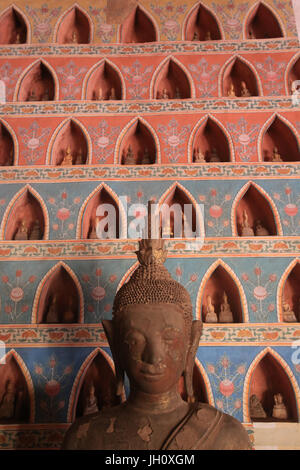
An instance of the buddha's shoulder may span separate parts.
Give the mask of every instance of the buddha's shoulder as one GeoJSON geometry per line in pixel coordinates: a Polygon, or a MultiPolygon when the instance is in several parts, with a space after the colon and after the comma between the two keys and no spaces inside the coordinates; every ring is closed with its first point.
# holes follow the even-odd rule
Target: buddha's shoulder
{"type": "Polygon", "coordinates": [[[193,434],[193,439],[191,439],[194,443],[195,448],[211,450],[251,450],[251,445],[247,432],[242,424],[235,418],[217,409],[210,405],[202,403],[197,403],[194,409],[194,413],[188,423],[186,431],[193,434]]]}

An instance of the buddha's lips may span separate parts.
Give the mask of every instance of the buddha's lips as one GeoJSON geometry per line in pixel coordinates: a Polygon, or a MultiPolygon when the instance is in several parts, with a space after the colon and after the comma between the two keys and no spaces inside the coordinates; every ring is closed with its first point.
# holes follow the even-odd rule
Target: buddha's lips
{"type": "Polygon", "coordinates": [[[163,373],[163,369],[161,368],[157,369],[153,367],[143,367],[140,371],[142,374],[152,376],[161,376],[163,373]]]}

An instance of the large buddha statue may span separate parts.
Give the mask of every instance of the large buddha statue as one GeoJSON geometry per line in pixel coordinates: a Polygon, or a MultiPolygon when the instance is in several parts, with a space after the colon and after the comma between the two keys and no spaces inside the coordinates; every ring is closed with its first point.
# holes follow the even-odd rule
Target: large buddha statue
{"type": "Polygon", "coordinates": [[[246,430],[239,421],[207,404],[196,402],[193,394],[192,377],[196,353],[203,324],[198,320],[193,321],[192,303],[189,294],[183,286],[173,279],[163,264],[166,258],[163,239],[152,239],[148,238],[140,241],[137,256],[140,263],[128,282],[119,289],[114,300],[112,320],[103,320],[103,324],[112,352],[116,370],[117,382],[117,396],[122,394],[125,371],[129,380],[130,392],[126,401],[119,405],[102,409],[99,413],[79,418],[67,431],[63,445],[64,450],[176,450],[233,449],[250,450],[251,446],[246,430]],[[183,374],[188,398],[185,402],[179,392],[179,383],[183,374]]]}

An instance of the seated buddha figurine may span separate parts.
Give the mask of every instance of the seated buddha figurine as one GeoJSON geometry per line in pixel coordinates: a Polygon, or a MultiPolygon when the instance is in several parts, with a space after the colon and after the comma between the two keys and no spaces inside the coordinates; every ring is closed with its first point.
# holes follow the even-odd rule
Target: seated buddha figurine
{"type": "Polygon", "coordinates": [[[85,401],[83,415],[90,415],[98,412],[99,411],[97,398],[95,394],[95,387],[93,382],[91,382],[88,389],[88,393],[86,398],[85,401]]]}
{"type": "Polygon", "coordinates": [[[117,98],[115,88],[111,88],[109,96],[109,100],[116,100],[117,98]]]}
{"type": "Polygon", "coordinates": [[[198,147],[199,148],[195,148],[193,154],[193,162],[196,163],[206,163],[205,157],[200,148],[198,147]]]}
{"type": "Polygon", "coordinates": [[[20,224],[14,237],[14,240],[18,240],[20,241],[24,240],[28,240],[28,228],[26,224],[25,220],[22,220],[20,224]]]}
{"type": "Polygon", "coordinates": [[[59,323],[59,308],[57,296],[58,295],[54,294],[51,299],[47,313],[46,318],[46,323],[59,323]]]}
{"type": "Polygon", "coordinates": [[[164,248],[164,240],[150,238],[146,239],[140,240],[137,255],[140,264],[127,283],[119,289],[114,299],[112,320],[103,320],[103,324],[110,346],[115,364],[117,381],[117,396],[122,394],[125,371],[129,380],[130,392],[127,400],[117,406],[104,408],[98,414],[79,418],[66,433],[62,448],[66,450],[174,450],[231,449],[250,450],[251,446],[245,429],[239,421],[207,404],[196,402],[193,393],[192,376],[202,325],[199,320],[193,321],[192,303],[188,292],[181,284],[174,280],[164,266],[166,255],[164,248]],[[188,398],[184,401],[179,392],[179,383],[183,374],[188,398]]]}
{"type": "Polygon", "coordinates": [[[136,163],[136,161],[134,153],[130,144],[127,149],[127,151],[123,152],[123,164],[126,165],[135,165],[136,163]]]}
{"type": "Polygon", "coordinates": [[[268,417],[260,401],[256,395],[254,394],[250,396],[250,415],[251,419],[260,419],[268,417]]]}
{"type": "Polygon", "coordinates": [[[29,238],[29,240],[40,240],[41,238],[41,230],[40,223],[38,219],[36,219],[33,224],[32,227],[29,238]]]}
{"type": "Polygon", "coordinates": [[[296,316],[289,303],[284,299],[283,300],[282,304],[283,316],[283,321],[286,322],[297,322],[297,320],[296,316]]]}
{"type": "Polygon", "coordinates": [[[141,162],[142,165],[147,165],[151,164],[151,158],[150,153],[148,148],[146,147],[144,150],[144,151],[141,162]]]}
{"type": "Polygon", "coordinates": [[[231,308],[228,302],[228,298],[226,293],[224,290],[223,296],[223,300],[220,307],[219,322],[224,323],[231,323],[235,320],[233,320],[233,315],[231,309],[231,308]]]}
{"type": "Polygon", "coordinates": [[[274,395],[274,405],[272,413],[272,417],[274,418],[281,419],[287,419],[288,417],[287,409],[283,401],[283,398],[281,394],[279,393],[274,395]]]}
{"type": "Polygon", "coordinates": [[[277,147],[274,147],[273,152],[272,158],[272,162],[283,162],[283,161],[277,147]]]}
{"type": "Polygon", "coordinates": [[[241,84],[241,97],[250,97],[251,95],[250,91],[248,89],[245,81],[242,81],[241,84]]]}
{"type": "Polygon", "coordinates": [[[231,83],[228,90],[227,96],[230,97],[236,97],[235,88],[233,83],[231,81],[231,83]]]}
{"type": "Polygon", "coordinates": [[[241,226],[242,230],[241,231],[241,236],[245,236],[246,237],[250,236],[254,236],[254,232],[252,227],[250,226],[248,216],[246,209],[244,209],[243,212],[243,218],[241,226]]]}
{"type": "Polygon", "coordinates": [[[218,154],[217,149],[214,147],[213,147],[210,153],[210,162],[220,162],[220,158],[218,154]]]}
{"type": "Polygon", "coordinates": [[[9,380],[8,379],[6,386],[6,388],[1,401],[0,406],[0,420],[3,419],[10,419],[14,417],[15,416],[15,412],[17,393],[15,385],[9,380]]]}
{"type": "Polygon", "coordinates": [[[73,165],[73,155],[72,155],[70,146],[68,146],[68,147],[61,163],[61,166],[64,166],[73,165]]]}
{"type": "Polygon", "coordinates": [[[267,230],[263,224],[260,219],[257,219],[254,224],[255,228],[255,236],[269,236],[270,234],[268,230],[267,230]]]}
{"type": "Polygon", "coordinates": [[[210,323],[216,323],[218,322],[218,318],[213,304],[212,305],[212,300],[210,295],[207,296],[207,300],[206,313],[205,322],[210,323]]]}

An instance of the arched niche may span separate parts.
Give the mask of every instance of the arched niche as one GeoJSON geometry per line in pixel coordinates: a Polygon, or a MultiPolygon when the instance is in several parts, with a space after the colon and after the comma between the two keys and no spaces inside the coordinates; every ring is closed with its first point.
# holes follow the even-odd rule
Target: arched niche
{"type": "Polygon", "coordinates": [[[297,407],[294,390],[287,374],[280,362],[270,353],[270,352],[266,352],[256,365],[252,372],[249,383],[249,414],[251,421],[265,421],[269,422],[286,421],[292,422],[297,420],[298,415],[297,411],[297,407]],[[287,410],[287,419],[280,419],[272,416],[274,404],[274,394],[281,394],[287,410]],[[266,417],[259,417],[259,413],[253,411],[250,407],[250,399],[254,394],[260,402],[264,411],[265,411],[266,417]]]}
{"type": "Polygon", "coordinates": [[[294,320],[300,322],[300,292],[299,288],[300,282],[300,263],[298,260],[295,264],[287,276],[283,285],[282,284],[282,289],[280,297],[281,304],[279,305],[279,309],[281,312],[282,321],[287,321],[285,318],[285,314],[283,311],[283,303],[289,304],[290,310],[294,313],[296,320],[294,320]]]}
{"type": "Polygon", "coordinates": [[[193,40],[198,41],[215,40],[219,40],[222,38],[219,26],[215,17],[211,11],[200,2],[199,5],[194,8],[189,15],[186,23],[185,32],[185,39],[191,41],[193,40]]]}
{"type": "Polygon", "coordinates": [[[37,323],[48,324],[59,324],[78,323],[80,319],[80,314],[82,307],[82,297],[79,292],[78,286],[69,271],[64,265],[60,264],[53,269],[47,275],[39,289],[39,294],[36,315],[36,319],[37,323]]]}
{"type": "Polygon", "coordinates": [[[263,134],[261,141],[261,153],[263,161],[276,162],[300,161],[300,156],[299,145],[296,136],[288,125],[281,119],[277,116],[275,116],[263,134]]]}
{"type": "Polygon", "coordinates": [[[18,355],[10,351],[5,358],[5,363],[0,365],[0,425],[6,424],[23,423],[27,423],[31,422],[31,403],[28,384],[18,360],[18,355]]]}
{"type": "MultiPolygon", "coordinates": [[[[293,94],[293,85],[292,85],[294,81],[300,80],[300,57],[298,57],[298,58],[292,65],[289,69],[287,76],[288,89],[288,93],[291,94],[293,94]]],[[[299,86],[297,86],[296,89],[297,91],[299,88],[299,86]]]]}
{"type": "Polygon", "coordinates": [[[95,67],[89,76],[87,83],[86,90],[86,95],[85,99],[90,100],[122,100],[122,84],[120,76],[115,67],[112,66],[107,60],[103,60],[95,67]]]}
{"type": "Polygon", "coordinates": [[[89,19],[85,13],[78,6],[74,6],[64,15],[57,28],[56,41],[59,44],[87,44],[91,42],[91,27],[89,19]]]}
{"type": "MultiPolygon", "coordinates": [[[[196,363],[195,364],[193,370],[193,389],[196,403],[197,402],[205,403],[209,403],[207,390],[206,387],[205,382],[201,373],[196,363]]],[[[183,376],[182,376],[179,382],[179,392],[183,400],[187,401],[187,394],[183,376]]]]}
{"type": "Polygon", "coordinates": [[[185,72],[181,66],[174,60],[171,58],[164,62],[160,68],[156,77],[153,92],[153,99],[186,99],[191,98],[191,89],[189,81],[187,76],[185,72]]]}
{"type": "Polygon", "coordinates": [[[29,240],[41,240],[45,238],[45,216],[40,202],[36,196],[31,192],[29,188],[27,188],[19,194],[13,202],[6,217],[6,220],[4,230],[4,240],[14,240],[18,241],[29,240]]]}
{"type": "Polygon", "coordinates": [[[217,122],[209,117],[201,123],[196,132],[193,140],[192,157],[194,163],[201,163],[201,161],[214,163],[215,162],[231,162],[230,147],[226,134],[217,122]]]}
{"type": "Polygon", "coordinates": [[[119,399],[116,395],[116,381],[114,373],[109,363],[101,351],[99,350],[85,370],[84,375],[81,379],[81,383],[76,408],[76,418],[99,411],[105,407],[114,406],[119,404],[119,399]]]}
{"type": "Polygon", "coordinates": [[[12,136],[9,131],[7,127],[0,121],[0,166],[13,166],[14,164],[14,142],[12,136]]]}
{"type": "MultiPolygon", "coordinates": [[[[243,312],[241,299],[238,287],[229,272],[222,266],[218,265],[210,275],[205,284],[202,295],[202,321],[205,322],[210,323],[209,319],[206,318],[208,310],[209,298],[210,298],[216,314],[218,322],[225,323],[243,323],[243,312]],[[222,321],[223,319],[222,315],[220,316],[222,305],[224,302],[224,293],[226,294],[228,303],[232,314],[232,321],[222,321]]],[[[226,314],[226,318],[229,319],[231,315],[226,314]]]]}
{"type": "Polygon", "coordinates": [[[150,17],[143,8],[138,6],[132,10],[123,23],[121,27],[120,40],[121,43],[140,43],[153,42],[157,41],[157,32],[154,23],[150,17]]]}
{"type": "Polygon", "coordinates": [[[242,60],[238,57],[237,57],[228,64],[223,73],[223,88],[222,92],[223,96],[235,97],[242,97],[259,96],[257,80],[255,75],[253,71],[247,63],[242,60]]]}
{"type": "Polygon", "coordinates": [[[160,236],[163,238],[189,238],[200,237],[204,231],[202,215],[195,203],[185,189],[180,184],[174,184],[161,199],[159,203],[159,218],[160,236]]]}
{"type": "Polygon", "coordinates": [[[23,44],[27,42],[27,26],[25,21],[21,13],[14,7],[10,7],[4,11],[0,17],[0,44],[23,44]]]}
{"type": "Polygon", "coordinates": [[[266,197],[251,183],[246,190],[238,202],[235,207],[235,224],[236,224],[234,232],[239,236],[274,236],[278,235],[278,230],[273,211],[266,197]],[[258,233],[257,228],[259,220],[262,226],[267,232],[258,233]],[[252,228],[253,233],[250,233],[252,228]],[[250,230],[248,230],[249,226],[250,230]]]}
{"type": "Polygon", "coordinates": [[[37,61],[34,65],[30,67],[26,74],[22,78],[17,95],[17,101],[51,101],[55,100],[56,94],[55,85],[55,81],[51,71],[49,67],[42,61],[37,61]]]}
{"type": "Polygon", "coordinates": [[[157,159],[157,150],[155,140],[149,128],[140,120],[138,119],[131,124],[123,138],[119,147],[119,160],[122,165],[154,164],[157,159]]]}
{"type": "Polygon", "coordinates": [[[278,38],[283,37],[283,33],[280,25],[277,19],[274,14],[268,6],[262,2],[259,2],[255,8],[251,12],[247,20],[246,27],[246,37],[249,39],[257,39],[278,38]]]}
{"type": "MultiPolygon", "coordinates": [[[[112,195],[108,188],[103,185],[101,185],[88,199],[80,215],[81,217],[79,221],[79,237],[82,239],[98,239],[97,230],[97,224],[102,222],[108,217],[112,216],[114,220],[113,220],[112,224],[116,224],[110,227],[114,233],[109,238],[119,238],[121,229],[119,225],[120,214],[118,202],[112,195]],[[103,207],[103,214],[99,215],[99,209],[103,204],[111,206],[111,211],[109,214],[103,207]]],[[[102,234],[102,238],[108,238],[103,232],[103,229],[105,233],[109,229],[108,224],[102,223],[101,228],[98,229],[98,234],[102,234]]]]}
{"type": "Polygon", "coordinates": [[[61,126],[54,139],[51,151],[51,164],[60,166],[79,165],[86,164],[88,160],[88,144],[86,136],[81,126],[75,120],[71,119],[61,126]]]}

